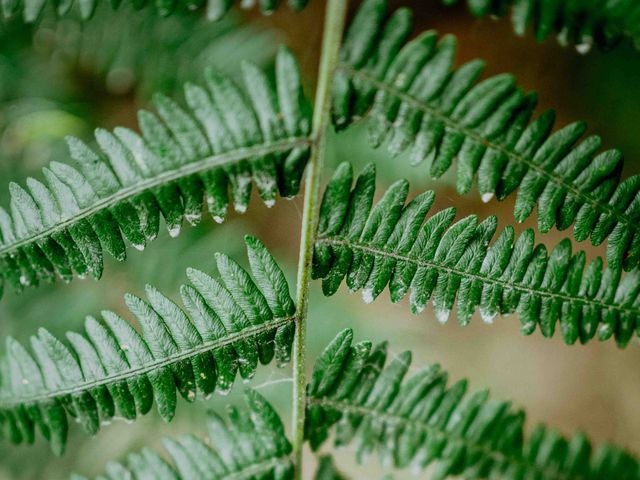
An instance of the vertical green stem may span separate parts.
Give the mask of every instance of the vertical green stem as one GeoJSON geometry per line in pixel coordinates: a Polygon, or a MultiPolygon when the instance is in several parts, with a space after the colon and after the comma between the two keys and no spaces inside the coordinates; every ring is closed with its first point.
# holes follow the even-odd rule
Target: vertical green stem
{"type": "Polygon", "coordinates": [[[330,117],[330,90],[334,72],[337,64],[346,15],[348,0],[327,0],[318,81],[315,98],[312,132],[314,142],[310,161],[307,167],[301,238],[298,267],[296,304],[298,319],[294,340],[293,365],[293,456],[296,471],[295,478],[302,479],[302,464],[306,399],[306,363],[305,354],[306,320],[308,308],[309,284],[314,243],[315,239],[319,205],[319,192],[322,168],[326,151],[326,132],[330,117]]]}

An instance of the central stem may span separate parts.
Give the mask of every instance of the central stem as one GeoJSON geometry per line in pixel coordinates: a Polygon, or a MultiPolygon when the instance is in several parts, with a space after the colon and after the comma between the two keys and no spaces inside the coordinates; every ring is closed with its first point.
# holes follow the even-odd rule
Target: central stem
{"type": "Polygon", "coordinates": [[[305,181],[305,192],[297,280],[297,289],[296,306],[298,318],[293,345],[293,409],[292,424],[293,432],[293,458],[295,466],[295,478],[299,480],[302,476],[302,463],[304,439],[304,429],[306,402],[306,320],[308,309],[309,285],[319,206],[319,193],[322,168],[326,151],[326,131],[330,118],[330,90],[334,72],[336,68],[346,15],[348,0],[327,0],[318,81],[315,98],[312,131],[313,146],[305,181]]]}

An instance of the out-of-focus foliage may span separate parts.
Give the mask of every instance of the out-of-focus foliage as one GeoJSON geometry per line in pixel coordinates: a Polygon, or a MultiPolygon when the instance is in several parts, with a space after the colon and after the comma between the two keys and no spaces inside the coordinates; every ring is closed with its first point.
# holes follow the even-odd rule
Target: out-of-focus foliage
{"type": "MultiPolygon", "coordinates": [[[[73,15],[61,20],[49,13],[35,26],[26,26],[13,20],[0,29],[0,161],[0,177],[17,181],[55,159],[66,158],[68,149],[62,139],[69,134],[85,139],[94,127],[104,123],[104,119],[126,118],[135,111],[131,101],[132,97],[142,107],[154,93],[163,93],[173,97],[187,81],[202,82],[205,69],[214,65],[218,71],[234,77],[240,74],[239,57],[263,68],[271,66],[276,50],[278,37],[273,31],[251,25],[241,25],[238,19],[231,15],[219,22],[212,23],[198,15],[177,14],[169,18],[161,18],[148,9],[137,11],[123,6],[115,11],[102,4],[99,16],[84,24],[73,15]],[[238,54],[238,58],[224,54],[230,47],[238,54]]],[[[7,199],[8,190],[0,191],[0,200],[7,199]]]]}
{"type": "Polygon", "coordinates": [[[132,93],[142,100],[157,92],[172,93],[179,89],[184,82],[200,80],[205,69],[212,66],[225,74],[237,74],[239,70],[238,58],[263,66],[268,65],[273,59],[277,37],[273,32],[250,25],[240,27],[237,18],[230,16],[214,24],[196,14],[175,15],[162,20],[147,9],[138,12],[124,6],[115,11],[102,5],[99,17],[88,23],[72,18],[62,20],[46,17],[34,33],[33,42],[34,49],[53,62],[58,63],[71,75],[75,74],[90,79],[103,79],[105,90],[113,96],[132,93]],[[115,24],[118,26],[118,35],[112,35],[115,24]],[[226,54],[229,48],[233,48],[234,56],[226,54]]]}
{"type": "MultiPolygon", "coordinates": [[[[55,2],[44,0],[5,0],[0,6],[0,11],[5,19],[16,19],[29,23],[36,22],[42,15],[50,12],[61,17],[71,14],[79,15],[85,21],[96,15],[96,10],[101,6],[107,4],[113,9],[118,9],[121,5],[120,1],[101,2],[97,0],[67,0],[63,2],[55,2]]],[[[237,4],[245,8],[251,8],[256,4],[255,0],[245,0],[241,1],[231,0],[131,0],[125,7],[139,10],[152,8],[154,14],[163,17],[178,13],[183,14],[199,10],[205,7],[207,18],[212,21],[219,20],[226,15],[233,6],[237,4]]],[[[282,1],[279,0],[260,0],[260,12],[266,15],[273,13],[282,1]]],[[[302,10],[309,0],[287,0],[289,7],[296,11],[302,10]]]]}
{"type": "MultiPolygon", "coordinates": [[[[530,26],[533,30],[537,41],[542,43],[550,34],[556,34],[559,43],[564,46],[574,44],[579,53],[587,53],[594,44],[605,50],[610,49],[623,39],[629,39],[640,51],[640,4],[635,0],[465,0],[471,13],[478,17],[489,15],[502,16],[511,13],[511,20],[516,34],[523,36],[530,26]]],[[[441,0],[446,5],[454,5],[461,0],[441,0]]]]}
{"type": "Polygon", "coordinates": [[[323,455],[318,458],[318,467],[315,476],[315,480],[346,480],[346,477],[341,474],[337,468],[333,459],[330,455],[323,455]]]}

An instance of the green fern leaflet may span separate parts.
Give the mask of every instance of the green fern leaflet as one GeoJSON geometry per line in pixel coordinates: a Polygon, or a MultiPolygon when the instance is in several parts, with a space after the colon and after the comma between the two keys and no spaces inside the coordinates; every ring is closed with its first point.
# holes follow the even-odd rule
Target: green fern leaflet
{"type": "Polygon", "coordinates": [[[216,255],[220,281],[199,270],[189,269],[187,275],[191,283],[180,288],[184,310],[153,287],[146,286],[147,300],[131,295],[125,297],[127,306],[143,329],[140,335],[128,321],[110,311],[103,311],[101,321],[87,316],[84,335],[72,332],[67,333],[68,347],[43,328],[31,338],[31,349],[36,358],[21,344],[9,337],[7,341],[7,357],[0,365],[0,433],[14,443],[33,442],[36,427],[50,441],[54,452],[60,454],[64,451],[68,428],[68,416],[75,417],[87,433],[95,434],[102,423],[109,422],[115,415],[130,420],[148,413],[155,401],[159,415],[168,422],[172,419],[176,409],[177,393],[191,403],[199,396],[206,397],[217,391],[224,394],[230,390],[238,372],[243,379],[252,378],[259,363],[267,364],[275,357],[280,365],[289,362],[295,324],[295,309],[284,275],[262,243],[253,237],[246,237],[246,243],[253,278],[228,256],[221,254],[216,255]]]}
{"type": "MultiPolygon", "coordinates": [[[[193,435],[186,435],[176,440],[165,438],[161,441],[172,461],[171,465],[150,449],[128,455],[127,462],[123,464],[111,462],[105,467],[109,479],[146,478],[160,480],[219,480],[235,480],[261,478],[279,480],[293,479],[293,466],[290,458],[291,446],[285,435],[283,423],[271,405],[259,394],[252,390],[246,390],[245,397],[246,409],[229,408],[227,421],[211,411],[207,423],[209,435],[207,444],[193,435]]],[[[71,480],[82,480],[86,478],[75,474],[71,480]]]]}
{"type": "Polygon", "coordinates": [[[405,380],[411,361],[411,352],[403,352],[387,363],[387,344],[382,343],[374,347],[367,341],[352,344],[353,331],[345,330],[334,339],[317,360],[308,390],[308,409],[306,435],[314,450],[323,444],[333,429],[336,446],[346,446],[356,442],[356,455],[361,461],[376,451],[384,464],[421,471],[433,463],[437,464],[428,478],[439,480],[458,474],[465,478],[538,479],[550,480],[573,479],[611,479],[630,480],[639,478],[640,466],[633,456],[616,446],[605,443],[594,452],[588,439],[581,432],[568,439],[542,425],[538,425],[528,436],[524,434],[525,413],[513,409],[510,402],[490,400],[486,389],[468,394],[466,379],[447,387],[448,376],[437,364],[421,368],[405,380]]]}
{"type": "Polygon", "coordinates": [[[494,215],[480,222],[474,214],[454,223],[455,208],[438,211],[425,219],[435,198],[433,191],[424,192],[405,204],[410,186],[405,179],[394,183],[374,207],[375,167],[369,163],[354,183],[351,165],[345,162],[336,171],[324,194],[321,209],[314,259],[314,278],[322,278],[324,295],[334,295],[344,278],[351,292],[362,289],[363,300],[370,304],[388,284],[392,302],[399,302],[409,291],[412,313],[420,313],[431,299],[438,320],[445,323],[456,305],[457,318],[461,325],[467,325],[477,306],[485,321],[490,323],[497,314],[518,313],[524,334],[532,334],[538,326],[545,337],[553,337],[558,323],[565,342],[572,345],[578,338],[584,344],[597,334],[600,341],[614,337],[620,346],[625,346],[637,332],[640,297],[640,268],[623,275],[619,269],[604,267],[601,257],[587,264],[584,251],[571,252],[571,242],[566,238],[549,253],[542,244],[535,245],[533,230],[529,229],[516,238],[512,227],[507,227],[496,235],[497,220],[494,215]]]}
{"type": "Polygon", "coordinates": [[[607,258],[611,265],[629,270],[640,263],[640,176],[636,175],[621,181],[622,155],[618,150],[599,151],[602,141],[596,134],[582,139],[586,129],[584,122],[573,123],[553,133],[555,112],[549,110],[532,120],[537,96],[524,93],[510,74],[499,75],[477,82],[484,63],[475,59],[453,70],[457,40],[449,35],[439,39],[435,31],[425,32],[407,43],[411,30],[411,11],[401,8],[386,19],[386,0],[365,0],[347,34],[333,88],[333,113],[335,126],[340,130],[363,116],[368,120],[370,143],[377,148],[386,141],[391,155],[408,152],[414,165],[429,160],[431,177],[438,178],[451,168],[457,156],[457,188],[460,193],[469,193],[475,179],[482,199],[487,202],[494,196],[501,200],[517,191],[515,218],[521,223],[538,208],[538,228],[543,234],[555,226],[561,231],[574,226],[574,236],[578,242],[589,238],[595,246],[608,239],[607,258]]]}
{"type": "Polygon", "coordinates": [[[47,184],[33,178],[27,180],[27,189],[11,182],[10,214],[0,207],[0,294],[5,279],[15,290],[60,278],[69,282],[74,275],[102,277],[104,251],[121,261],[126,257],[125,237],[138,250],[157,237],[161,214],[171,236],[178,235],[184,218],[193,225],[200,221],[204,196],[209,211],[217,222],[223,222],[227,213],[230,189],[235,211],[242,213],[248,207],[253,181],[266,205],[273,205],[278,193],[286,197],[296,195],[309,153],[310,107],[303,95],[298,68],[294,58],[286,49],[281,49],[277,58],[275,86],[261,71],[251,64],[244,64],[246,91],[241,90],[231,79],[212,70],[207,71],[207,89],[191,84],[184,86],[188,112],[166,96],[156,96],[155,103],[160,117],[142,110],[138,115],[142,136],[127,128],[116,128],[113,133],[99,128],[94,135],[101,150],[97,153],[76,137],[67,139],[76,166],[55,162],[42,170],[47,184]]]}

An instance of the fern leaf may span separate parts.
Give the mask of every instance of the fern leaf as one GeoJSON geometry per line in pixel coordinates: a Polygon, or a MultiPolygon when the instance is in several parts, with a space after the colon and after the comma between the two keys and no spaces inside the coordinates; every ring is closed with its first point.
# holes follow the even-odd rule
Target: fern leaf
{"type": "MultiPolygon", "coordinates": [[[[15,0],[6,0],[0,7],[1,12],[5,18],[11,18],[21,16],[26,23],[36,22],[41,16],[44,10],[52,8],[58,16],[71,15],[76,8],[82,20],[88,20],[93,17],[99,4],[99,0],[72,0],[61,3],[50,3],[46,0],[26,0],[22,2],[15,0]]],[[[152,2],[145,0],[133,0],[130,5],[136,10],[146,8],[152,5],[160,16],[165,17],[185,10],[195,10],[205,7],[207,19],[214,21],[219,20],[227,14],[234,4],[239,3],[242,8],[251,8],[255,2],[236,2],[232,0],[191,0],[181,3],[176,0],[159,0],[152,2]]],[[[262,0],[260,4],[260,11],[266,15],[273,13],[280,4],[281,0],[262,0]]],[[[290,8],[296,11],[302,10],[309,0],[288,0],[287,2],[290,8]]],[[[111,8],[116,9],[121,6],[121,2],[114,2],[109,2],[111,8]]]]}
{"type": "MultiPolygon", "coordinates": [[[[466,0],[468,9],[475,16],[479,17],[488,15],[503,16],[510,10],[514,31],[522,37],[531,25],[536,39],[540,43],[550,35],[555,33],[560,44],[564,46],[574,44],[578,52],[587,53],[594,44],[607,51],[624,38],[629,38],[640,50],[640,5],[634,0],[611,1],[591,0],[569,1],[519,0],[466,0]]],[[[445,5],[457,4],[459,0],[442,0],[445,5]]]]}
{"type": "Polygon", "coordinates": [[[141,326],[141,333],[114,312],[103,310],[101,321],[87,316],[84,335],[71,332],[67,334],[68,345],[41,328],[31,339],[31,353],[16,340],[8,337],[6,356],[0,370],[0,435],[16,443],[33,441],[36,426],[51,443],[54,451],[59,454],[64,450],[68,427],[68,415],[75,417],[88,433],[92,434],[116,415],[131,420],[150,411],[154,400],[161,417],[170,422],[176,409],[177,392],[190,403],[198,396],[208,397],[216,390],[224,394],[232,388],[237,371],[244,380],[252,378],[259,363],[267,364],[275,357],[280,365],[289,361],[294,330],[295,310],[284,275],[262,243],[253,237],[247,237],[246,241],[253,278],[229,257],[218,253],[216,260],[221,279],[217,280],[198,270],[189,269],[187,273],[191,283],[180,288],[184,310],[153,287],[146,286],[147,299],[126,295],[126,304],[141,326]]]}
{"type": "Polygon", "coordinates": [[[340,67],[335,80],[333,109],[335,127],[343,128],[356,119],[364,116],[368,119],[371,144],[376,147],[388,139],[388,150],[393,154],[409,151],[415,165],[430,159],[430,174],[436,179],[453,166],[453,159],[457,156],[457,188],[460,193],[469,192],[475,179],[484,202],[495,196],[500,200],[517,191],[515,214],[517,221],[525,221],[537,205],[539,230],[546,233],[553,227],[563,230],[573,225],[575,240],[582,241],[590,237],[593,244],[598,245],[608,238],[607,259],[612,266],[631,270],[640,262],[640,176],[633,176],[621,182],[622,156],[616,149],[598,153],[602,139],[594,135],[582,139],[586,127],[583,122],[573,123],[553,133],[554,112],[548,111],[531,121],[536,101],[535,95],[523,93],[510,75],[498,75],[476,83],[484,65],[476,59],[452,71],[457,41],[453,36],[446,36],[439,40],[435,32],[428,31],[405,44],[411,31],[411,12],[400,8],[386,21],[386,0],[366,0],[346,35],[340,67]]]}
{"type": "Polygon", "coordinates": [[[497,221],[494,215],[480,222],[473,214],[454,223],[455,208],[447,208],[426,218],[434,199],[434,193],[428,190],[407,202],[409,187],[407,180],[398,181],[389,188],[374,207],[375,167],[369,164],[354,183],[351,165],[344,162],[336,171],[325,192],[321,206],[314,260],[314,278],[321,278],[325,296],[334,294],[345,277],[350,291],[362,290],[364,302],[372,302],[388,284],[392,302],[399,302],[409,291],[412,313],[420,313],[431,299],[438,321],[445,323],[457,303],[456,315],[461,325],[467,325],[477,306],[484,320],[490,323],[497,314],[519,313],[523,334],[532,334],[538,325],[544,337],[553,337],[558,323],[565,342],[572,345],[578,338],[584,344],[597,334],[601,341],[614,336],[619,346],[625,346],[636,333],[640,292],[640,269],[622,275],[619,269],[604,267],[600,257],[587,264],[584,251],[571,252],[571,242],[565,238],[549,253],[542,244],[535,245],[534,232],[529,228],[517,238],[511,226],[497,234],[497,221]]]}
{"type": "MultiPolygon", "coordinates": [[[[106,467],[106,474],[110,479],[146,478],[174,480],[208,480],[270,478],[281,480],[293,479],[293,467],[290,457],[292,448],[285,435],[284,425],[274,409],[263,397],[253,390],[246,390],[245,397],[246,409],[229,408],[227,420],[211,411],[207,423],[208,439],[204,441],[192,435],[184,435],[177,439],[163,438],[162,443],[171,462],[164,460],[161,456],[149,449],[145,449],[138,453],[129,454],[126,463],[109,462],[106,467]]],[[[73,480],[80,480],[86,478],[76,475],[73,480]]]]}
{"type": "Polygon", "coordinates": [[[632,454],[614,445],[604,444],[592,453],[591,442],[581,432],[568,439],[543,425],[536,426],[530,435],[524,435],[525,413],[512,408],[510,402],[490,400],[486,390],[468,393],[466,379],[447,387],[447,375],[437,364],[421,368],[405,380],[411,361],[411,352],[403,352],[387,363],[387,347],[385,343],[372,347],[371,342],[352,343],[353,332],[348,329],[339,334],[325,350],[316,363],[308,393],[305,434],[314,450],[326,441],[333,426],[336,447],[356,443],[358,461],[377,450],[383,463],[400,468],[411,467],[420,471],[435,462],[430,478],[436,480],[459,474],[465,478],[542,478],[546,480],[591,479],[615,478],[628,480],[640,478],[639,462],[632,454]]]}
{"type": "Polygon", "coordinates": [[[121,261],[125,258],[125,238],[140,250],[158,234],[160,215],[164,217],[170,236],[178,235],[184,217],[191,225],[200,222],[203,196],[214,219],[220,223],[225,219],[230,189],[235,210],[244,213],[249,202],[253,180],[265,204],[273,205],[278,191],[286,198],[297,194],[309,151],[310,111],[302,92],[299,72],[294,57],[284,48],[277,55],[277,72],[275,86],[257,67],[245,65],[246,94],[228,78],[211,70],[207,74],[208,90],[192,84],[185,85],[187,111],[165,96],[154,97],[159,117],[147,111],[138,113],[142,136],[126,128],[116,128],[112,133],[99,128],[94,136],[100,148],[97,153],[76,137],[67,139],[76,166],[55,162],[43,170],[46,183],[30,178],[25,188],[11,182],[10,214],[0,207],[0,293],[5,279],[17,290],[59,277],[68,282],[75,272],[80,277],[90,274],[97,279],[103,272],[103,251],[121,261]]]}

